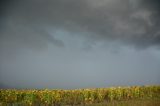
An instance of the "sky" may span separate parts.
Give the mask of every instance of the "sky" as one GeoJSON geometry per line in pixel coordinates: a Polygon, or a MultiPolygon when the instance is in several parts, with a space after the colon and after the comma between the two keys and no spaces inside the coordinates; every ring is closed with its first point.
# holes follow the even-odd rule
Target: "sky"
{"type": "Polygon", "coordinates": [[[160,0],[2,0],[0,3],[0,88],[7,88],[34,89],[32,88],[41,89],[47,88],[52,89],[66,89],[89,88],[120,86],[143,85],[153,85],[160,84],[160,7],[160,0]]]}

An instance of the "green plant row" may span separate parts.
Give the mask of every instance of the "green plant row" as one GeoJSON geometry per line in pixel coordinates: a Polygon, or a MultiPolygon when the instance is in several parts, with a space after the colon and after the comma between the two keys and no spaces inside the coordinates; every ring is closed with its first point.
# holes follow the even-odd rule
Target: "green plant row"
{"type": "Polygon", "coordinates": [[[23,105],[21,104],[28,106],[28,105],[32,106],[37,105],[45,105],[47,106],[52,105],[56,106],[67,105],[72,105],[70,106],[77,105],[84,105],[89,104],[98,103],[106,101],[121,100],[127,100],[145,98],[160,98],[160,86],[133,86],[131,87],[118,87],[104,88],[86,89],[66,90],[47,90],[49,89],[41,90],[26,90],[6,89],[0,89],[0,105],[15,104],[19,105],[17,104],[23,105]]]}

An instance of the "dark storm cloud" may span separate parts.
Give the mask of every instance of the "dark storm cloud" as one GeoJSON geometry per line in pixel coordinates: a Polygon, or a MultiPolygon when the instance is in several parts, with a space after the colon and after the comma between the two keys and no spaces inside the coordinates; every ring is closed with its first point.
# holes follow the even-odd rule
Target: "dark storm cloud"
{"type": "MultiPolygon", "coordinates": [[[[32,3],[31,1],[25,2],[27,1],[18,1],[20,0],[13,1],[9,1],[3,2],[1,3],[3,11],[1,13],[1,23],[0,28],[1,26],[0,33],[0,44],[1,48],[15,48],[24,47],[36,49],[41,49],[48,46],[46,45],[49,43],[51,43],[59,47],[63,47],[64,45],[62,41],[57,39],[55,39],[54,35],[49,34],[46,30],[46,26],[43,27],[43,25],[47,22],[43,23],[41,18],[39,23],[35,21],[38,20],[39,15],[35,15],[37,14],[35,13],[39,11],[34,11],[34,9],[36,9],[36,5],[33,0],[33,5],[34,6],[35,4],[35,8],[32,8],[30,6],[32,3]]],[[[44,13],[42,13],[43,15],[41,16],[45,17],[44,14],[44,13]]],[[[35,2],[38,3],[38,2],[39,1],[35,2]]],[[[48,21],[47,25],[49,23],[48,21]]]]}
{"type": "Polygon", "coordinates": [[[142,42],[140,43],[145,46],[154,45],[159,45],[160,43],[160,30],[159,32],[160,26],[160,20],[159,22],[160,16],[160,1],[158,0],[140,0],[138,5],[136,9],[134,10],[136,11],[140,11],[144,12],[142,13],[141,14],[145,20],[137,20],[137,23],[142,23],[143,26],[144,24],[145,32],[145,33],[141,35],[140,40],[138,37],[137,39],[142,42]],[[147,13],[148,11],[148,15],[147,17],[147,13]],[[146,16],[145,14],[146,11],[146,16]],[[146,21],[147,23],[144,22],[146,21]],[[143,15],[144,13],[144,17],[143,15]]]}
{"type": "Polygon", "coordinates": [[[99,40],[110,41],[115,40],[125,43],[133,45],[137,47],[148,47],[152,45],[160,45],[160,24],[159,20],[160,16],[159,6],[160,4],[158,0],[98,0],[77,0],[79,1],[71,0],[15,0],[13,1],[4,2],[0,5],[3,5],[3,20],[3,30],[1,30],[1,39],[4,38],[4,39],[12,37],[16,37],[20,42],[25,36],[28,40],[27,43],[30,44],[29,42],[33,42],[36,46],[40,45],[44,45],[51,37],[51,42],[55,42],[53,44],[64,46],[63,42],[59,40],[54,38],[54,35],[47,34],[46,27],[53,27],[53,29],[59,29],[66,30],[72,33],[89,32],[89,35],[83,35],[88,37],[88,39],[92,38],[95,41],[99,40]]]}
{"type": "Polygon", "coordinates": [[[0,88],[66,88],[103,87],[117,85],[131,85],[154,84],[160,84],[160,51],[152,46],[156,46],[160,47],[160,20],[160,4],[158,0],[4,0],[0,2],[0,88]],[[129,46],[133,46],[139,49],[143,49],[144,50],[138,51],[129,46]]]}

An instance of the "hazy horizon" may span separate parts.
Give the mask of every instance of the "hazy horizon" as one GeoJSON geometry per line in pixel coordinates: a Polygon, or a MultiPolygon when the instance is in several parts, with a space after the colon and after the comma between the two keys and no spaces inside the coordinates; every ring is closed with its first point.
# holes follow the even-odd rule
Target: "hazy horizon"
{"type": "Polygon", "coordinates": [[[89,88],[119,86],[142,85],[151,85],[160,84],[160,7],[160,1],[156,0],[76,0],[2,0],[0,3],[0,68],[0,88],[33,88],[66,89],[89,88]]]}

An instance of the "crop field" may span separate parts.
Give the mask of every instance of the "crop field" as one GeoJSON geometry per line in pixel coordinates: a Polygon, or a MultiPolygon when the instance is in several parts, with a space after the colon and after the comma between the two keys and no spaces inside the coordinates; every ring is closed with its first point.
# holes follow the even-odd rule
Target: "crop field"
{"type": "Polygon", "coordinates": [[[160,106],[160,86],[132,86],[130,87],[121,87],[101,88],[82,89],[68,90],[51,90],[47,89],[41,90],[28,90],[4,89],[0,89],[0,106],[147,106],[160,106]]]}

